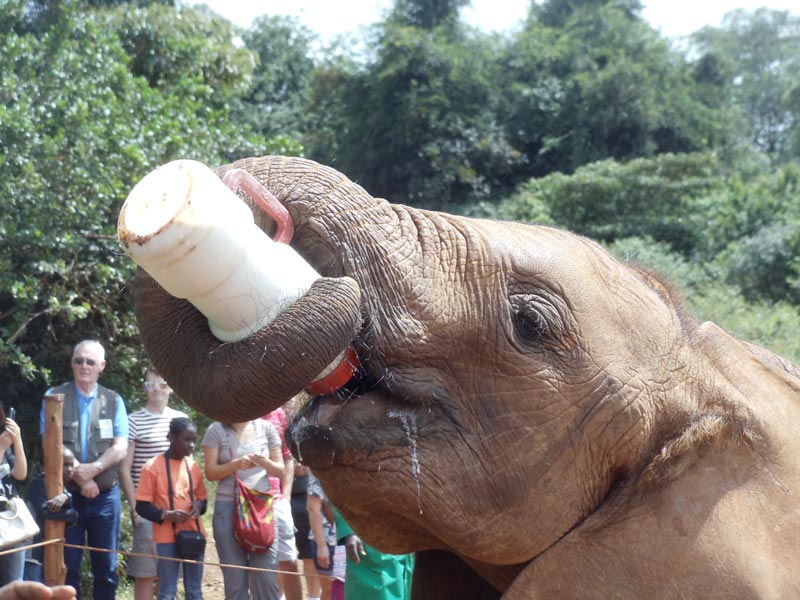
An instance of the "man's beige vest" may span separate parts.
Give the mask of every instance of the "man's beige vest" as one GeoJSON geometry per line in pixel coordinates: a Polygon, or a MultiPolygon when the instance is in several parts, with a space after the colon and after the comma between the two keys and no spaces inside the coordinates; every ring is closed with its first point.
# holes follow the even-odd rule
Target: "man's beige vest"
{"type": "MultiPolygon", "coordinates": [[[[113,438],[102,439],[100,435],[100,419],[109,419],[113,425],[114,416],[117,410],[117,402],[122,402],[122,398],[115,392],[98,384],[96,397],[92,403],[88,423],[87,441],[88,451],[86,463],[91,463],[99,459],[106,450],[111,446],[113,438]]],[[[81,448],[79,412],[79,404],[76,386],[74,382],[69,382],[52,389],[51,394],[64,394],[63,419],[63,444],[72,450],[76,458],[80,461],[82,453],[81,448]]],[[[101,491],[109,489],[113,486],[117,479],[117,467],[109,467],[94,479],[101,491]]]]}

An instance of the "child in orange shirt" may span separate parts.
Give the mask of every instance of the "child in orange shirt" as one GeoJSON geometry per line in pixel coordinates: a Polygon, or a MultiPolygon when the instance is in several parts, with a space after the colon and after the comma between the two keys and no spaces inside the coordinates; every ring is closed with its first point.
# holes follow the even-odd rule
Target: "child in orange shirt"
{"type": "MultiPolygon", "coordinates": [[[[142,470],[136,496],[136,513],[153,522],[153,537],[159,557],[176,558],[175,533],[184,530],[196,530],[206,535],[199,517],[206,511],[207,495],[201,470],[192,458],[197,436],[196,426],[189,418],[178,417],[171,420],[168,436],[170,446],[165,454],[156,456],[146,462],[142,470]],[[172,489],[172,502],[170,502],[169,485],[170,481],[172,489]]],[[[177,592],[177,580],[181,563],[173,560],[158,560],[158,577],[159,581],[158,600],[174,600],[177,592]]],[[[202,600],[203,556],[199,556],[196,563],[185,562],[183,572],[185,596],[186,600],[202,600]]]]}

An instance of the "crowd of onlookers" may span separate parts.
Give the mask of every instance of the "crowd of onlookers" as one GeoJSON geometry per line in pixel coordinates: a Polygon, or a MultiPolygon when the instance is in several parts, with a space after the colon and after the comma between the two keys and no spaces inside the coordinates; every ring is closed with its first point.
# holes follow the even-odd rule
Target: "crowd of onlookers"
{"type": "MultiPolygon", "coordinates": [[[[133,527],[133,541],[127,565],[127,575],[134,579],[134,599],[175,599],[181,570],[186,600],[202,599],[203,555],[192,561],[180,561],[175,540],[185,531],[206,535],[201,517],[207,510],[206,481],[217,482],[212,521],[213,540],[222,566],[222,572],[226,599],[292,600],[313,599],[408,599],[414,557],[384,555],[361,543],[328,500],[319,482],[307,468],[295,462],[284,439],[289,419],[283,407],[252,421],[231,423],[213,422],[202,435],[203,469],[193,459],[198,437],[197,427],[187,415],[169,406],[171,387],[152,365],[145,370],[143,383],[146,402],[142,408],[128,415],[122,396],[97,382],[106,364],[104,346],[91,339],[76,344],[71,359],[73,380],[46,391],[46,395],[63,394],[63,489],[53,497],[46,495],[43,474],[36,475],[27,488],[27,504],[43,530],[44,518],[64,521],[66,544],[109,550],[90,550],[93,594],[96,599],[114,599],[117,591],[117,557],[124,495],[133,527]],[[266,551],[247,552],[234,536],[236,479],[253,490],[271,493],[276,538],[266,551]],[[345,583],[333,577],[334,557],[338,544],[349,548],[345,583]],[[301,582],[299,562],[302,562],[305,586],[301,582]]],[[[19,426],[10,416],[0,437],[0,496],[13,497],[18,484],[26,479],[28,468],[19,426]]],[[[0,555],[0,586],[20,580],[42,582],[42,547],[0,555]]],[[[76,592],[33,587],[29,588],[43,597],[80,597],[82,548],[65,547],[66,583],[76,592]]],[[[21,583],[0,589],[1,600],[22,589],[21,583]]],[[[40,433],[45,433],[45,407],[41,406],[40,433]]]]}

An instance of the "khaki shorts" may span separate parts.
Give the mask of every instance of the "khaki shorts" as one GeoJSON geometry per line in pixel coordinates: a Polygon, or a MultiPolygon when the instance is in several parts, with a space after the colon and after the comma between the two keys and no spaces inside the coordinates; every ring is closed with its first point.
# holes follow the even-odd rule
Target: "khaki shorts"
{"type": "MultiPolygon", "coordinates": [[[[152,522],[140,516],[138,522],[134,527],[132,552],[156,556],[157,554],[155,545],[152,534],[152,522]]],[[[128,556],[127,575],[136,578],[147,578],[156,577],[158,560],[154,558],[135,556],[128,556]]]]}

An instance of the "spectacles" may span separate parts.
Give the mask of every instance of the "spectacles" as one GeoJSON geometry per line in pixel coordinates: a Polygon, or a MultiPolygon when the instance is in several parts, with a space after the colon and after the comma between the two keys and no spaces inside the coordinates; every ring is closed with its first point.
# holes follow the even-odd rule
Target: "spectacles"
{"type": "Polygon", "coordinates": [[[87,358],[85,359],[82,357],[75,357],[74,359],[73,357],[73,362],[79,365],[84,365],[84,361],[88,366],[95,366],[96,362],[94,359],[87,358]]]}
{"type": "Polygon", "coordinates": [[[158,389],[163,389],[168,387],[168,383],[163,381],[159,382],[145,381],[144,386],[147,391],[152,391],[158,389]]]}

